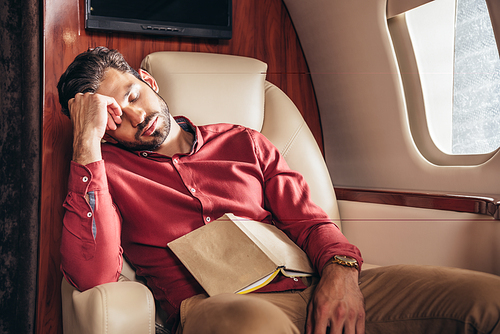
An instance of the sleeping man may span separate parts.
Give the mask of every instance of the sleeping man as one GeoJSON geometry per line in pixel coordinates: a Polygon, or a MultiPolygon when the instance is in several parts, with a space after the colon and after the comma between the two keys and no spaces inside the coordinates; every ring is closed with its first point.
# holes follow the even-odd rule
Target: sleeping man
{"type": "Polygon", "coordinates": [[[497,276],[454,269],[414,266],[391,266],[361,271],[362,259],[359,250],[346,239],[327,215],[311,200],[308,187],[301,175],[289,168],[276,148],[259,132],[238,125],[224,124],[197,126],[185,117],[172,117],[166,103],[159,95],[156,80],[144,70],[134,71],[117,51],[99,47],[79,54],[61,77],[58,85],[59,97],[63,112],[71,118],[73,126],[73,150],[62,239],[62,271],[69,282],[82,291],[100,284],[117,281],[122,267],[122,254],[134,267],[138,275],[143,277],[168,316],[167,325],[174,333],[358,333],[370,332],[399,333],[500,333],[500,280],[497,276]],[[209,297],[169,248],[168,243],[230,212],[238,216],[274,225],[283,231],[308,255],[319,277],[312,282],[278,275],[270,284],[248,295],[225,294],[209,297]]]}

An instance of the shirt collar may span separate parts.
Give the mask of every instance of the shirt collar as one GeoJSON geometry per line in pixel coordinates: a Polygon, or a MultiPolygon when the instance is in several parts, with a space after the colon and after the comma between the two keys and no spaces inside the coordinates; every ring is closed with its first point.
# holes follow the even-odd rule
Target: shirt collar
{"type": "Polygon", "coordinates": [[[194,135],[194,139],[190,154],[196,153],[203,145],[204,141],[200,131],[198,127],[193,124],[187,117],[183,116],[175,116],[174,119],[183,130],[191,133],[194,135]]]}

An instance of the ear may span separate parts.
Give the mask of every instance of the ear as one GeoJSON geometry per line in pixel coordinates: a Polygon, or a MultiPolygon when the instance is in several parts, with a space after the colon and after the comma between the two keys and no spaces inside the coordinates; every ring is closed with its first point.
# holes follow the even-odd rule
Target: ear
{"type": "Polygon", "coordinates": [[[159,88],[157,83],[155,79],[146,71],[142,69],[139,69],[138,73],[139,73],[142,79],[149,85],[150,85],[153,90],[157,93],[159,92],[159,88]]]}
{"type": "Polygon", "coordinates": [[[103,141],[104,139],[105,141],[113,144],[117,144],[118,143],[113,137],[106,133],[105,134],[103,137],[103,141]]]}

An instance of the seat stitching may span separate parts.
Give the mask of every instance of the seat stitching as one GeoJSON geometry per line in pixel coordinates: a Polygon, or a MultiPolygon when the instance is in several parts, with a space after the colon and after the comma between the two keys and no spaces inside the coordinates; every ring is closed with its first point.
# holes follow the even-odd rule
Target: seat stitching
{"type": "Polygon", "coordinates": [[[108,333],[108,316],[109,316],[108,312],[107,297],[106,290],[104,289],[99,289],[103,297],[104,307],[104,329],[105,333],[108,333]]]}
{"type": "Polygon", "coordinates": [[[151,304],[151,298],[149,294],[148,294],[146,290],[145,292],[148,305],[148,323],[149,333],[152,333],[151,326],[151,322],[152,316],[150,304],[151,304]]]}
{"type": "Polygon", "coordinates": [[[286,157],[296,139],[304,126],[305,122],[303,121],[293,134],[287,142],[281,153],[283,157],[286,157]]]}

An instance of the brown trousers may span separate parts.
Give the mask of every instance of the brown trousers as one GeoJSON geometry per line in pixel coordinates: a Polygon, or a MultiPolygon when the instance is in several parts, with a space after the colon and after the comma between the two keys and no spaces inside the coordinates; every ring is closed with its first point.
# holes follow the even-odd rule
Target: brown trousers
{"type": "MultiPolygon", "coordinates": [[[[366,320],[366,333],[500,333],[500,276],[458,269],[426,266],[411,266],[399,265],[365,270],[360,273],[360,288],[365,298],[366,320]]],[[[184,301],[181,306],[181,323],[176,334],[231,333],[295,333],[304,333],[307,314],[307,305],[316,286],[312,285],[307,290],[272,293],[252,293],[247,295],[225,294],[207,298],[203,295],[195,296],[184,301]]]]}

